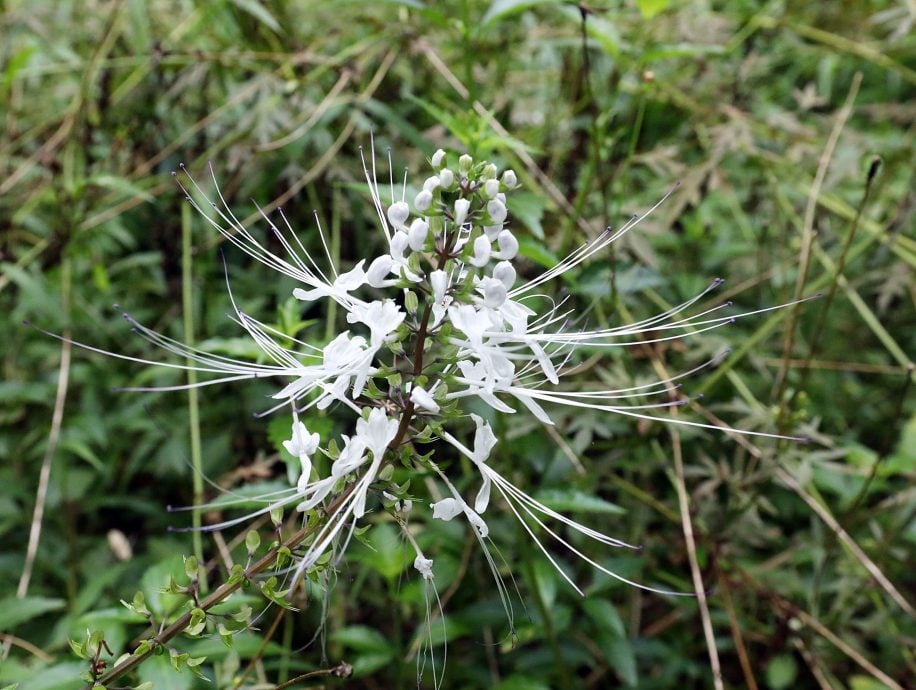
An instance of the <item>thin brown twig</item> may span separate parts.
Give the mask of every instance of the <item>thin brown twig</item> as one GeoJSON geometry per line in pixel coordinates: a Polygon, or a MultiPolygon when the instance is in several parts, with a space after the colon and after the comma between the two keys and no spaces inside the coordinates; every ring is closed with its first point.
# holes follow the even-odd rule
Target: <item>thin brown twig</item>
{"type": "Polygon", "coordinates": [[[44,662],[50,662],[54,660],[54,657],[30,642],[24,639],[15,636],[9,633],[1,633],[0,639],[3,643],[5,648],[9,648],[9,646],[16,646],[25,650],[44,662]]]}
{"type": "MultiPolygon", "coordinates": [[[[23,599],[27,593],[36,557],[41,534],[53,459],[59,442],[68,388],[72,347],[69,330],[65,329],[63,334],[56,396],[47,444],[40,471],[24,566],[18,585],[16,596],[23,599]]],[[[69,269],[65,259],[63,269],[63,311],[65,315],[69,313],[69,269]]]]}
{"type": "MultiPolygon", "coordinates": [[[[803,220],[801,252],[799,258],[799,270],[794,291],[793,301],[801,299],[807,279],[812,250],[815,239],[814,218],[822,186],[841,134],[852,112],[854,103],[862,80],[862,72],[857,72],[853,79],[845,102],[840,110],[823,152],[810,190],[803,220]]],[[[801,306],[797,305],[791,309],[783,347],[783,360],[787,361],[791,357],[801,306]]],[[[785,392],[788,382],[788,365],[784,364],[777,374],[775,402],[780,406],[779,427],[783,424],[787,411],[784,399],[785,392]]]]}

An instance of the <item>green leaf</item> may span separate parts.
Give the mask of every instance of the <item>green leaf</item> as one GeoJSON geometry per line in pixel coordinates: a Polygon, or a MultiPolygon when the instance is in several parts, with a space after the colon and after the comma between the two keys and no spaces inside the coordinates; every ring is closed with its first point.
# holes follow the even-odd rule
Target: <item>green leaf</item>
{"type": "Polygon", "coordinates": [[[0,621],[4,630],[10,630],[19,624],[37,617],[45,613],[63,608],[66,602],[62,599],[37,596],[20,598],[9,596],[0,601],[0,621]]]}
{"type": "Polygon", "coordinates": [[[635,0],[641,14],[642,14],[645,19],[650,19],[666,9],[670,5],[670,0],[635,0]]]}
{"type": "Polygon", "coordinates": [[[608,660],[619,677],[629,686],[633,686],[637,685],[638,679],[638,675],[635,656],[631,644],[627,638],[623,637],[609,641],[611,642],[605,647],[608,655],[608,660]]]}
{"type": "Polygon", "coordinates": [[[345,645],[351,649],[361,652],[382,652],[389,653],[392,648],[390,641],[378,631],[367,626],[356,625],[343,628],[331,634],[330,639],[345,645]]]}
{"type": "Polygon", "coordinates": [[[79,688],[85,683],[79,676],[87,668],[84,662],[64,662],[39,671],[32,675],[26,680],[22,681],[17,690],[67,690],[79,688]]]}
{"type": "Polygon", "coordinates": [[[516,218],[539,240],[544,241],[544,232],[542,224],[542,220],[547,201],[543,196],[529,192],[513,192],[507,195],[507,204],[510,214],[516,218]]]}
{"type": "Polygon", "coordinates": [[[626,632],[625,627],[616,609],[610,602],[603,598],[590,598],[581,603],[586,614],[592,621],[598,629],[607,632],[616,638],[626,638],[626,632]]]}
{"type": "Polygon", "coordinates": [[[481,20],[481,24],[485,25],[532,8],[539,5],[550,4],[561,4],[556,0],[494,0],[481,20]]]}
{"type": "Polygon", "coordinates": [[[519,674],[513,674],[494,686],[492,690],[550,690],[550,686],[546,684],[542,681],[531,676],[519,674]]]}
{"type": "Polygon", "coordinates": [[[535,498],[548,507],[558,512],[573,513],[624,514],[626,510],[611,502],[586,493],[578,489],[548,489],[538,493],[535,498]]]}
{"type": "Polygon", "coordinates": [[[546,248],[542,242],[533,240],[529,238],[518,238],[520,255],[545,268],[551,268],[558,263],[558,259],[550,250],[546,248]]]}
{"type": "Polygon", "coordinates": [[[360,541],[366,545],[353,550],[353,557],[373,568],[389,581],[395,579],[413,559],[409,557],[404,543],[397,529],[391,523],[382,523],[373,526],[360,541]]]}
{"type": "Polygon", "coordinates": [[[235,5],[268,27],[275,32],[282,33],[282,27],[268,10],[257,0],[231,0],[235,5]]]}
{"type": "Polygon", "coordinates": [[[855,675],[848,679],[850,690],[888,690],[888,686],[885,684],[869,676],[859,675],[855,675]]]}
{"type": "Polygon", "coordinates": [[[785,654],[780,654],[771,659],[767,665],[766,670],[766,678],[768,686],[773,690],[783,690],[794,685],[798,672],[798,668],[795,660],[791,655],[785,654]]]}

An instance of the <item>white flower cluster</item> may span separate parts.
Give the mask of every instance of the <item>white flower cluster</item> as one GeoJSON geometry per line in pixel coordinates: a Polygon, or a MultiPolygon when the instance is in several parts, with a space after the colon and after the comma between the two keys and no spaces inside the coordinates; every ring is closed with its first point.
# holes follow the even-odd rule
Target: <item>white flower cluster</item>
{"type": "MultiPolygon", "coordinates": [[[[196,385],[269,377],[283,379],[273,412],[289,406],[292,418],[291,438],[282,445],[300,463],[292,489],[265,497],[260,515],[291,504],[305,514],[315,512],[318,528],[295,565],[295,579],[326,564],[325,553],[342,551],[370,506],[383,506],[399,520],[416,498],[398,494],[390,479],[394,466],[406,460],[440,489],[427,498],[433,519],[451,520],[462,515],[471,527],[495,575],[496,567],[487,545],[489,530],[483,517],[494,489],[562,576],[578,589],[537,536],[545,534],[601,571],[636,586],[651,589],[621,577],[592,560],[559,531],[561,525],[609,547],[630,546],[576,522],[542,504],[504,478],[488,461],[498,440],[487,422],[471,414],[476,429],[471,450],[449,430],[463,423],[462,400],[474,396],[497,412],[512,413],[524,408],[545,424],[554,423],[544,404],[584,408],[699,427],[710,426],[678,418],[653,416],[652,411],[683,404],[684,400],[671,400],[670,391],[706,364],[667,380],[622,389],[561,387],[567,363],[577,347],[601,348],[653,343],[719,327],[739,317],[718,315],[719,306],[682,319],[678,315],[720,284],[719,279],[694,298],[663,313],[635,324],[592,330],[569,328],[576,320],[571,308],[540,295],[538,288],[600,252],[648,215],[634,217],[619,229],[606,231],[536,278],[520,284],[514,263],[520,244],[508,222],[507,197],[518,184],[516,173],[462,155],[453,164],[441,149],[430,158],[433,172],[408,204],[406,186],[386,204],[368,164],[363,167],[386,251],[341,273],[331,260],[324,234],[320,235],[327,262],[313,258],[281,213],[283,229],[264,216],[285,255],[269,250],[222,204],[212,202],[192,177],[187,198],[226,240],[269,267],[299,282],[292,295],[303,302],[331,299],[345,311],[347,328],[322,347],[280,332],[235,308],[235,318],[270,360],[265,362],[242,361],[190,348],[131,321],[136,331],[157,345],[193,361],[192,365],[164,364],[212,376],[196,385]],[[442,439],[471,461],[482,481],[471,505],[435,461],[419,452],[403,453],[414,442],[442,439]],[[310,431],[301,419],[312,407],[322,411],[335,403],[356,414],[353,434],[333,443],[310,431]]],[[[416,550],[415,568],[425,581],[434,579],[434,565],[407,530],[404,535],[416,550]]],[[[216,530],[249,519],[249,515],[210,527],[216,530]]],[[[506,593],[497,575],[497,584],[508,613],[506,593]]]]}

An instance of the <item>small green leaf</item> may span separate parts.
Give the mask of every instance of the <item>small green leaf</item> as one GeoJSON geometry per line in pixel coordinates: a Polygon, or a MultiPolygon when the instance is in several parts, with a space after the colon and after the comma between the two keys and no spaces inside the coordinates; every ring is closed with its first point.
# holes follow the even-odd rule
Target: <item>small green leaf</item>
{"type": "Polygon", "coordinates": [[[253,555],[260,545],[261,540],[259,533],[255,530],[249,530],[245,537],[246,548],[249,555],[253,555]]]}
{"type": "Polygon", "coordinates": [[[794,685],[798,672],[798,668],[794,658],[790,655],[786,654],[781,654],[772,658],[767,665],[766,670],[766,677],[767,683],[772,690],[783,690],[794,685]]]}
{"type": "Polygon", "coordinates": [[[191,555],[184,557],[184,566],[185,574],[193,581],[197,580],[199,573],[199,565],[196,556],[191,555]]]}

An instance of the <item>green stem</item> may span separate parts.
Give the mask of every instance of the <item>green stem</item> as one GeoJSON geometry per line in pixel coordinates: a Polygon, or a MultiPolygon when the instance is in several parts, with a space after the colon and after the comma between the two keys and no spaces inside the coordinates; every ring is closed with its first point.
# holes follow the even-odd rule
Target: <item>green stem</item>
{"type": "MultiPolygon", "coordinates": [[[[193,363],[189,358],[187,362],[189,368],[187,373],[189,422],[191,441],[191,452],[193,491],[192,531],[193,551],[202,569],[204,564],[202,540],[200,528],[202,524],[200,506],[203,502],[203,478],[198,396],[196,371],[192,368],[193,363]]],[[[189,204],[182,204],[182,299],[184,342],[190,347],[194,347],[193,287],[192,278],[192,239],[191,208],[189,204]]],[[[200,579],[200,593],[207,593],[207,580],[204,574],[200,579]]]]}

